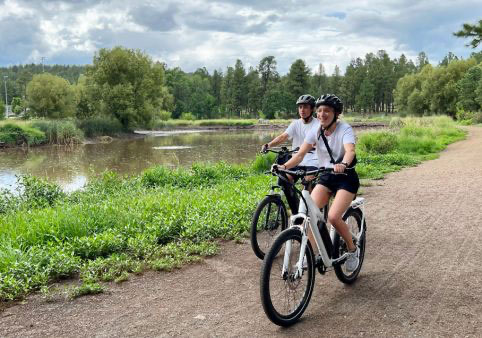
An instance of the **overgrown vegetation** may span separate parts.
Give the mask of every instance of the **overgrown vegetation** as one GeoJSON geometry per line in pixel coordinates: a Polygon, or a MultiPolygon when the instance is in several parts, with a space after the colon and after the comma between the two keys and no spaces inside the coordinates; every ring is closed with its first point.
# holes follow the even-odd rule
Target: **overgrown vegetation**
{"type": "Polygon", "coordinates": [[[45,135],[49,144],[71,145],[72,144],[81,143],[84,137],[83,132],[79,129],[77,127],[73,121],[69,120],[37,120],[32,123],[31,127],[42,131],[45,135]]]}
{"type": "Polygon", "coordinates": [[[361,178],[366,178],[375,179],[382,178],[386,173],[398,170],[403,167],[412,166],[417,164],[424,160],[431,159],[437,156],[436,154],[442,150],[449,144],[462,139],[465,137],[465,133],[456,126],[452,119],[446,116],[435,116],[435,117],[395,119],[390,123],[391,127],[391,131],[374,131],[361,134],[357,146],[357,157],[359,160],[357,167],[357,171],[361,178]]]}
{"type": "Polygon", "coordinates": [[[95,116],[84,119],[77,120],[77,125],[79,129],[81,129],[86,137],[106,136],[114,136],[121,133],[125,130],[120,122],[116,119],[111,117],[103,116],[95,116]]]}
{"type": "MultiPolygon", "coordinates": [[[[21,183],[22,188],[19,195],[3,192],[0,196],[0,300],[4,301],[21,298],[32,290],[45,289],[50,282],[78,276],[81,283],[70,291],[71,297],[103,291],[102,281],[123,282],[132,273],[141,273],[146,269],[169,270],[214,254],[217,250],[216,238],[237,239],[246,235],[256,204],[269,190],[273,178],[261,172],[270,168],[274,155],[260,156],[250,165],[196,164],[189,168],[172,170],[161,167],[150,168],[137,177],[123,178],[112,172],[107,172],[89,183],[83,190],[65,194],[56,186],[32,177],[22,177],[21,183]]],[[[357,170],[362,178],[381,178],[385,173],[416,164],[425,159],[432,158],[448,144],[465,136],[447,116],[421,119],[402,119],[392,124],[395,128],[389,132],[368,132],[360,135],[357,170]]]]}
{"type": "MultiPolygon", "coordinates": [[[[219,119],[197,120],[169,119],[171,120],[157,120],[152,123],[151,128],[155,130],[158,129],[178,127],[188,127],[211,126],[231,126],[235,127],[244,126],[253,126],[260,123],[260,121],[256,119],[219,119]]],[[[278,120],[274,121],[271,121],[271,123],[282,123],[289,124],[290,120],[278,120]]],[[[264,122],[270,122],[266,121],[261,121],[264,122]]]]}
{"type": "Polygon", "coordinates": [[[30,127],[26,125],[22,125],[11,123],[7,123],[0,126],[0,143],[3,143],[7,146],[34,145],[44,144],[47,140],[45,133],[37,129],[30,127]]]}

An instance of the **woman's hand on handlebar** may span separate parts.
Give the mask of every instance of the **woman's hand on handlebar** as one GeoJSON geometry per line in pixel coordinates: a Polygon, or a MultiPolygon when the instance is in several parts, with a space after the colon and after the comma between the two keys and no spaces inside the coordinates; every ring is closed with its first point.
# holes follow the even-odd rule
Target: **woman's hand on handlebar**
{"type": "Polygon", "coordinates": [[[264,143],[261,149],[261,153],[266,153],[268,151],[269,147],[268,143],[265,144],[264,143]]]}
{"type": "Polygon", "coordinates": [[[278,169],[282,169],[286,170],[286,166],[284,165],[277,164],[273,164],[271,168],[271,172],[274,173],[278,172],[280,170],[278,169]]]}
{"type": "Polygon", "coordinates": [[[344,173],[346,168],[346,165],[342,163],[337,163],[339,164],[335,164],[333,170],[336,173],[344,173]]]}

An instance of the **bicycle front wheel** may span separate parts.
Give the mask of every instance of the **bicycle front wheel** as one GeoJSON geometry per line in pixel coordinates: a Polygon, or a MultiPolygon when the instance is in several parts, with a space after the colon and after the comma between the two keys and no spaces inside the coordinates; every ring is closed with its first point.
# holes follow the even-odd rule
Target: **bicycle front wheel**
{"type": "MultiPolygon", "coordinates": [[[[349,208],[343,218],[348,226],[353,238],[359,237],[359,241],[353,240],[359,249],[359,263],[356,269],[352,272],[348,272],[345,267],[344,263],[335,265],[334,270],[337,277],[340,281],[346,284],[350,284],[354,283],[358,276],[361,269],[364,258],[366,237],[366,223],[364,233],[360,235],[360,233],[362,226],[362,212],[358,209],[349,208]]],[[[336,232],[334,240],[334,254],[333,256],[335,259],[342,256],[348,250],[345,242],[341,236],[336,232]]]]}
{"type": "Polygon", "coordinates": [[[279,195],[268,195],[259,203],[253,216],[250,232],[251,247],[258,258],[263,259],[266,253],[269,249],[276,235],[287,228],[288,218],[286,208],[279,195]]]}
{"type": "Polygon", "coordinates": [[[313,250],[308,242],[304,254],[302,272],[300,276],[298,269],[298,262],[301,255],[301,249],[302,233],[297,229],[289,229],[282,232],[276,239],[267,254],[264,260],[261,272],[260,289],[261,301],[265,312],[269,319],[274,323],[281,326],[288,326],[297,322],[305,310],[310,300],[314,286],[315,274],[315,264],[313,250]]]}

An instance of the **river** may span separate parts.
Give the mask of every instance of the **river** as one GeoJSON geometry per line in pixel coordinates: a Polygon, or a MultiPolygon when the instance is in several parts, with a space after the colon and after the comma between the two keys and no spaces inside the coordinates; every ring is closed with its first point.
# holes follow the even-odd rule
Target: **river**
{"type": "Polygon", "coordinates": [[[28,149],[5,149],[0,151],[0,187],[13,191],[17,186],[17,174],[28,174],[44,178],[59,185],[66,191],[71,191],[81,188],[94,176],[106,170],[111,170],[123,175],[133,175],[138,174],[148,167],[162,165],[169,167],[188,166],[195,162],[216,162],[221,160],[231,163],[244,163],[252,161],[263,143],[267,142],[280,133],[280,130],[233,131],[227,130],[215,131],[189,131],[156,133],[142,137],[123,139],[115,139],[109,143],[97,143],[78,145],[73,147],[59,146],[50,146],[32,147],[28,149]]]}

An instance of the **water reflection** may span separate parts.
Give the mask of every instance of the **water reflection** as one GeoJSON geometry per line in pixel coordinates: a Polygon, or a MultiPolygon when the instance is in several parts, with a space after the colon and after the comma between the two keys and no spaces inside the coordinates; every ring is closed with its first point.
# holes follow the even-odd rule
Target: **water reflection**
{"type": "Polygon", "coordinates": [[[162,134],[131,139],[114,140],[110,143],[86,144],[72,147],[54,146],[37,147],[28,149],[8,149],[0,151],[0,188],[15,189],[16,183],[16,174],[29,174],[45,178],[62,186],[64,190],[71,191],[80,188],[93,176],[106,170],[113,170],[122,175],[134,175],[149,167],[160,164],[168,167],[189,166],[195,162],[215,162],[221,160],[231,163],[244,163],[253,160],[261,145],[280,133],[278,129],[273,131],[229,131],[201,132],[166,135],[162,134]]]}

